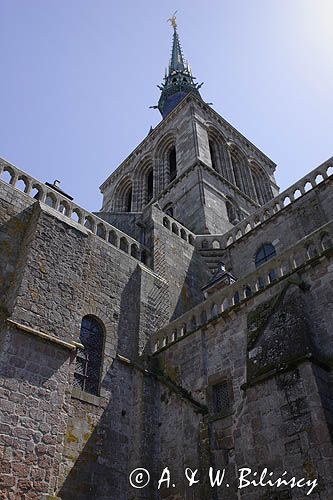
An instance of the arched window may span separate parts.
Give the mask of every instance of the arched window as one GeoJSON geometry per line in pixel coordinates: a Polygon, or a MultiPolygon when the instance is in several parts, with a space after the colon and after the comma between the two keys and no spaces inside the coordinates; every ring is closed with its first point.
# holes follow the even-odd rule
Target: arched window
{"type": "Polygon", "coordinates": [[[212,140],[209,140],[209,147],[211,159],[211,163],[214,170],[217,171],[218,171],[217,159],[216,152],[216,147],[212,140]]]}
{"type": "Polygon", "coordinates": [[[100,382],[104,336],[102,325],[92,316],[87,315],[82,320],[80,334],[80,341],[85,348],[77,350],[76,365],[74,375],[74,382],[75,386],[86,392],[93,394],[98,395],[100,382]]]}
{"type": "Polygon", "coordinates": [[[273,196],[270,185],[269,180],[267,175],[262,168],[252,162],[251,167],[251,172],[255,190],[256,197],[258,202],[263,205],[273,198],[273,196]]]}
{"type": "Polygon", "coordinates": [[[244,153],[235,146],[231,146],[230,153],[231,162],[233,170],[235,181],[236,186],[247,195],[253,199],[255,199],[255,195],[253,182],[250,171],[248,163],[244,153]]]}
{"type": "Polygon", "coordinates": [[[153,197],[154,178],[153,177],[153,170],[152,170],[148,173],[147,178],[147,203],[149,203],[153,197]]]}
{"type": "Polygon", "coordinates": [[[266,243],[261,246],[257,252],[255,258],[255,263],[256,267],[258,267],[266,262],[272,258],[276,255],[276,251],[274,247],[271,243],[266,243]]]}
{"type": "Polygon", "coordinates": [[[127,212],[131,212],[132,204],[132,188],[130,188],[126,194],[125,201],[125,211],[127,212]]]}
{"type": "Polygon", "coordinates": [[[169,178],[170,182],[174,180],[177,176],[177,168],[176,151],[175,147],[172,147],[169,153],[169,171],[170,173],[169,178]]]}
{"type": "Polygon", "coordinates": [[[112,210],[116,212],[131,212],[132,208],[132,179],[128,176],[123,178],[117,186],[116,186],[113,198],[112,210]]]}

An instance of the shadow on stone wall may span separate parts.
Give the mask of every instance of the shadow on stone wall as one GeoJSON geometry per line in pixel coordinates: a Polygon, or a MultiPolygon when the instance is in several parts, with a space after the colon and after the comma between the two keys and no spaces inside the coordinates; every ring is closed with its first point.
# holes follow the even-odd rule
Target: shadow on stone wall
{"type": "Polygon", "coordinates": [[[139,467],[145,467],[149,470],[154,470],[154,454],[155,440],[158,431],[157,421],[153,421],[153,416],[156,411],[152,406],[156,389],[154,382],[116,360],[115,359],[107,377],[111,382],[109,389],[111,393],[109,401],[103,400],[99,409],[72,399],[73,412],[67,428],[64,459],[70,462],[75,461],[58,493],[59,497],[63,500],[125,500],[152,499],[153,495],[149,487],[137,491],[129,485],[129,475],[132,469],[139,467]],[[85,426],[91,427],[86,434],[81,433],[85,426]],[[90,422],[100,413],[95,426],[90,422]],[[79,457],[75,460],[73,449],[79,457]]]}
{"type": "MultiPolygon", "coordinates": [[[[102,389],[108,393],[107,399],[101,396],[98,407],[72,398],[71,407],[64,448],[64,459],[69,465],[66,476],[58,494],[62,500],[90,500],[95,499],[122,500],[151,499],[152,493],[148,487],[141,491],[129,487],[129,472],[136,467],[144,467],[154,471],[155,441],[158,431],[157,407],[155,394],[157,386],[155,381],[130,365],[126,365],[114,358],[111,365],[102,382],[102,389]]],[[[145,328],[139,323],[142,315],[141,292],[142,270],[137,266],[125,286],[121,295],[117,337],[117,353],[130,359],[137,359],[140,343],[144,342],[145,328]]]]}
{"type": "Polygon", "coordinates": [[[172,321],[186,312],[204,300],[204,297],[201,288],[208,283],[211,278],[212,277],[206,264],[200,255],[195,250],[190,261],[183,284],[179,292],[179,295],[174,310],[171,315],[170,321],[172,321]]]}
{"type": "Polygon", "coordinates": [[[18,258],[20,254],[22,243],[31,215],[31,206],[6,221],[0,224],[0,314],[7,305],[8,294],[9,290],[14,283],[18,258]]]}

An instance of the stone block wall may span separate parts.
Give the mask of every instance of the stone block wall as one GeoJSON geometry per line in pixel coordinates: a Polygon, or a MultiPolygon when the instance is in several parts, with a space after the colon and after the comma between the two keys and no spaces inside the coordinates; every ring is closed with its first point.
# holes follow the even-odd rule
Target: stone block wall
{"type": "MultiPolygon", "coordinates": [[[[260,473],[266,467],[278,477],[286,470],[292,476],[318,479],[319,485],[312,494],[311,498],[329,497],[332,487],[332,470],[333,450],[331,433],[332,425],[332,393],[329,385],[331,378],[329,367],[332,358],[328,339],[332,317],[329,297],[332,292],[332,258],[328,256],[303,270],[298,285],[283,281],[250,299],[243,305],[212,320],[205,326],[197,329],[155,354],[161,368],[199,403],[207,407],[207,414],[198,418],[193,415],[185,428],[198,440],[200,425],[208,424],[210,464],[219,469],[225,468],[230,487],[220,486],[203,497],[199,486],[192,487],[193,498],[243,499],[273,498],[274,489],[249,487],[239,492],[236,479],[240,467],[249,467],[260,473]],[[213,386],[226,380],[230,385],[231,410],[227,415],[214,412],[213,386]],[[323,359],[323,345],[330,353],[323,359]],[[257,323],[256,339],[253,321],[257,323]],[[322,323],[319,331],[318,326],[319,316],[322,323]],[[281,295],[281,300],[274,300],[281,295]]],[[[161,446],[161,463],[172,463],[175,469],[182,470],[186,467],[196,467],[200,460],[199,449],[186,458],[178,457],[176,464],[173,459],[175,452],[171,446],[161,446]]],[[[288,498],[305,499],[305,489],[280,488],[280,494],[288,498]]],[[[161,411],[163,427],[173,428],[176,412],[161,411]]],[[[165,492],[165,499],[184,498],[187,482],[184,478],[177,498],[170,490],[165,492]]],[[[176,437],[179,442],[187,436],[187,430],[183,429],[184,437],[176,437]]]]}
{"type": "Polygon", "coordinates": [[[153,207],[152,211],[153,229],[152,227],[154,260],[154,270],[167,281],[167,297],[169,320],[179,316],[185,311],[190,309],[204,298],[201,289],[209,278],[209,272],[207,267],[200,255],[195,249],[193,245],[183,239],[180,232],[185,229],[170,217],[166,217],[164,213],[153,207]],[[176,226],[177,234],[172,229],[173,224],[176,226]],[[166,220],[168,221],[169,227],[164,226],[166,220]]]}
{"type": "Polygon", "coordinates": [[[65,407],[69,402],[68,388],[71,358],[67,348],[45,342],[33,335],[25,334],[14,325],[2,325],[0,355],[1,405],[0,447],[1,465],[0,490],[3,498],[22,498],[39,500],[56,489],[62,458],[64,433],[67,424],[65,407]]]}
{"type": "Polygon", "coordinates": [[[165,305],[161,297],[166,281],[131,257],[52,208],[36,201],[6,184],[1,192],[3,241],[11,243],[0,247],[5,264],[2,268],[4,289],[2,297],[7,306],[1,318],[1,424],[0,437],[3,460],[2,494],[7,498],[17,497],[42,499],[48,495],[59,494],[62,499],[102,498],[112,490],[118,499],[127,498],[130,463],[136,460],[131,441],[140,436],[143,452],[148,458],[153,456],[149,442],[144,437],[146,415],[153,414],[153,398],[147,381],[141,383],[142,373],[123,361],[145,353],[145,347],[153,329],[159,329],[166,320],[165,305]],[[76,349],[82,317],[88,314],[96,316],[104,326],[105,336],[100,394],[95,396],[73,388],[76,349]],[[142,406],[150,407],[152,411],[142,413],[142,406]],[[13,273],[9,284],[6,268],[13,273]],[[13,238],[12,227],[16,230],[17,239],[13,238]]]}
{"type": "MultiPolygon", "coordinates": [[[[243,277],[246,272],[255,271],[255,254],[263,243],[273,243],[278,255],[292,247],[297,243],[309,236],[332,219],[333,215],[333,207],[330,193],[332,186],[332,179],[328,179],[292,203],[259,224],[250,231],[237,239],[229,245],[215,251],[217,261],[223,261],[237,278],[243,277]]],[[[202,240],[208,237],[201,237],[197,244],[198,248],[202,247],[202,240]]],[[[202,248],[201,252],[203,256],[212,251],[202,248]]],[[[214,240],[214,236],[210,236],[210,240],[214,240]]]]}

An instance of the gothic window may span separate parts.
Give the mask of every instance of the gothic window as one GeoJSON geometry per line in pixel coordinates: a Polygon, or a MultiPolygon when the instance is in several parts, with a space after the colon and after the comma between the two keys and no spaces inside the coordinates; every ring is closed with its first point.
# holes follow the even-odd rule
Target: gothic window
{"type": "Polygon", "coordinates": [[[154,183],[153,174],[153,170],[151,170],[147,176],[147,203],[149,203],[153,197],[153,189],[154,183]]]}
{"type": "Polygon", "coordinates": [[[243,184],[242,171],[243,164],[242,157],[233,150],[231,153],[231,161],[233,169],[236,185],[239,189],[245,192],[245,188],[243,184]]]}
{"type": "Polygon", "coordinates": [[[174,180],[177,176],[177,166],[176,151],[175,147],[172,147],[169,153],[169,178],[170,182],[174,180]]]}
{"type": "Polygon", "coordinates": [[[230,385],[228,381],[224,381],[220,383],[213,386],[213,400],[214,412],[223,415],[229,414],[231,410],[232,406],[232,397],[230,385]]]}
{"type": "Polygon", "coordinates": [[[131,212],[132,202],[132,189],[129,189],[127,193],[126,192],[125,201],[125,211],[127,212],[131,212]]]}
{"type": "Polygon", "coordinates": [[[99,389],[102,361],[102,355],[104,339],[103,327],[94,317],[87,315],[82,320],[80,334],[80,341],[85,348],[77,350],[76,365],[74,375],[74,385],[84,391],[93,394],[98,395],[99,389]]]}
{"type": "Polygon", "coordinates": [[[272,192],[268,178],[266,174],[262,168],[255,164],[251,164],[251,172],[255,190],[256,197],[259,203],[263,205],[273,198],[272,192]]]}
{"type": "Polygon", "coordinates": [[[255,258],[255,263],[256,267],[258,267],[266,262],[272,258],[276,255],[276,251],[274,247],[271,243],[266,243],[261,246],[257,252],[255,258]]]}
{"type": "Polygon", "coordinates": [[[218,171],[217,161],[216,150],[216,146],[211,139],[210,141],[209,139],[209,147],[211,159],[211,163],[214,170],[217,171],[218,171]]]}
{"type": "Polygon", "coordinates": [[[113,197],[113,210],[116,212],[131,212],[132,208],[132,179],[128,177],[124,177],[121,181],[116,187],[113,197]]]}
{"type": "Polygon", "coordinates": [[[256,196],[253,183],[253,179],[251,173],[248,162],[244,154],[236,146],[232,146],[230,151],[230,155],[233,172],[236,186],[244,193],[253,199],[256,199],[256,196]]]}

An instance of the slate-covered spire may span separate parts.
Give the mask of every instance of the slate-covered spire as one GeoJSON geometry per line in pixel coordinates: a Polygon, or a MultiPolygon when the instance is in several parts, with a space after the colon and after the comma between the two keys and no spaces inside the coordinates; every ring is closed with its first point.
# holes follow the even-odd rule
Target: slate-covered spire
{"type": "Polygon", "coordinates": [[[169,67],[169,74],[173,71],[184,71],[186,68],[183,55],[177,30],[177,25],[175,25],[174,29],[173,38],[173,42],[172,53],[170,62],[169,67]]]}
{"type": "Polygon", "coordinates": [[[189,65],[185,62],[181,47],[178,31],[175,13],[169,20],[173,28],[173,42],[171,58],[168,70],[165,75],[164,82],[159,88],[161,89],[161,96],[158,103],[158,108],[164,119],[188,93],[193,92],[200,96],[199,89],[202,86],[194,82],[195,78],[192,75],[189,65]]]}

